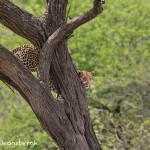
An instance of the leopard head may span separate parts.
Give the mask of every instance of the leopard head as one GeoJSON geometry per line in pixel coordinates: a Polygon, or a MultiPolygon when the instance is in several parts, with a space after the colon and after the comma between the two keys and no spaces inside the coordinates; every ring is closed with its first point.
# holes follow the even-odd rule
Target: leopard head
{"type": "Polygon", "coordinates": [[[79,76],[80,79],[84,85],[85,89],[89,89],[90,87],[93,76],[95,73],[94,71],[90,71],[90,72],[83,70],[82,71],[78,70],[77,72],[79,76]]]}

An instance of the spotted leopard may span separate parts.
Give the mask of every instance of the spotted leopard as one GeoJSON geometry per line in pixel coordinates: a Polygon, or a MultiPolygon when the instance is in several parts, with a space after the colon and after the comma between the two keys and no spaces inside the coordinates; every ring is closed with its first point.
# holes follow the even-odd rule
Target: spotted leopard
{"type": "Polygon", "coordinates": [[[24,65],[25,66],[32,72],[37,72],[37,70],[39,62],[39,56],[38,49],[36,47],[28,45],[24,45],[20,46],[11,50],[12,52],[24,65]]]}
{"type": "MultiPolygon", "coordinates": [[[[23,45],[21,46],[20,46],[16,48],[12,49],[12,52],[24,65],[25,66],[32,72],[37,72],[38,67],[39,63],[39,53],[37,48],[33,46],[27,45],[23,45]]],[[[78,70],[77,72],[79,76],[79,77],[83,84],[85,88],[85,89],[89,89],[91,84],[92,79],[94,74],[94,71],[92,71],[78,70]]],[[[53,84],[53,82],[50,78],[50,90],[56,91],[55,90],[55,88],[53,84]]]]}
{"type": "Polygon", "coordinates": [[[95,73],[95,71],[91,71],[81,70],[83,71],[79,70],[77,72],[79,77],[83,84],[85,88],[85,89],[89,89],[91,84],[92,79],[95,73]]]}

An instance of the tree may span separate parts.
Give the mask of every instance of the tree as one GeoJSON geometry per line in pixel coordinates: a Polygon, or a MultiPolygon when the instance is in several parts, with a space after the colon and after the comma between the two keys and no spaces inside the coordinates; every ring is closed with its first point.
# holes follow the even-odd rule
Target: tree
{"type": "Polygon", "coordinates": [[[72,19],[67,23],[66,13],[66,9],[68,1],[66,0],[62,1],[50,0],[46,0],[47,4],[47,9],[44,15],[40,17],[36,17],[21,9],[8,0],[0,0],[0,22],[17,34],[27,39],[35,46],[39,49],[40,56],[38,74],[39,81],[5,48],[0,44],[0,79],[15,88],[29,104],[41,124],[42,128],[52,137],[59,147],[61,149],[69,150],[73,149],[82,150],[99,150],[101,147],[97,140],[94,132],[92,126],[89,115],[88,106],[86,102],[86,97],[85,90],[78,76],[74,65],[67,49],[67,39],[73,32],[78,27],[94,18],[103,11],[101,4],[105,2],[101,0],[94,0],[93,7],[84,14],[76,18],[72,19]],[[56,87],[59,90],[63,97],[63,101],[54,100],[54,99],[48,87],[49,75],[51,76],[56,87]]]}

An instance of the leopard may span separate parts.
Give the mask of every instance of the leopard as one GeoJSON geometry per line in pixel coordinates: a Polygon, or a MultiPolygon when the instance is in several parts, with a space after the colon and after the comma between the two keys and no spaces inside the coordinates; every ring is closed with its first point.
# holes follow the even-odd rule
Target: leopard
{"type": "MultiPolygon", "coordinates": [[[[39,51],[37,47],[30,45],[23,45],[19,46],[11,50],[11,51],[21,62],[26,68],[32,72],[37,72],[39,63],[39,51]]],[[[86,90],[90,88],[92,79],[95,73],[94,71],[78,70],[77,69],[77,73],[86,90]]],[[[53,82],[50,77],[49,82],[50,86],[50,90],[56,92],[56,90],[54,86],[53,82]]]]}
{"type": "Polygon", "coordinates": [[[22,45],[20,46],[19,46],[11,50],[11,51],[23,64],[28,69],[32,72],[37,72],[38,67],[39,63],[39,52],[38,48],[34,47],[36,46],[28,45],[22,45]]]}
{"type": "Polygon", "coordinates": [[[84,86],[86,90],[90,88],[91,86],[92,79],[95,74],[95,71],[90,71],[82,70],[78,70],[77,72],[80,79],[84,86]]]}

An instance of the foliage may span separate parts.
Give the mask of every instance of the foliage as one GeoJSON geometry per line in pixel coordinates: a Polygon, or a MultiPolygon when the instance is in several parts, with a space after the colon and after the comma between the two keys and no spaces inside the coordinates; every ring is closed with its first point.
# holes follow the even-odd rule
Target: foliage
{"type": "MultiPolygon", "coordinates": [[[[104,12],[94,20],[86,24],[78,29],[73,33],[73,37],[69,39],[69,50],[77,68],[83,70],[95,70],[96,74],[91,89],[87,93],[88,100],[92,121],[97,137],[101,143],[104,150],[148,150],[150,146],[149,140],[150,136],[150,122],[149,118],[150,110],[150,67],[150,53],[149,49],[150,45],[150,0],[134,0],[126,1],[115,0],[113,2],[108,0],[104,8],[104,12]]],[[[1,117],[0,122],[0,139],[6,141],[16,141],[20,139],[23,141],[31,141],[36,140],[39,145],[31,149],[56,149],[56,147],[46,134],[41,128],[32,111],[22,98],[17,94],[13,94],[10,89],[1,83],[0,86],[0,113],[1,117]]],[[[6,48],[11,49],[22,44],[27,44],[31,43],[22,38],[0,25],[0,41],[6,48]]],[[[39,16],[43,14],[45,10],[45,1],[41,0],[15,0],[11,0],[14,2],[20,7],[25,9],[34,15],[39,16]]],[[[69,16],[74,17],[80,15],[92,6],[90,0],[76,2],[75,0],[70,0],[68,6],[69,16]]],[[[24,149],[30,149],[30,147],[24,147],[24,149]]]]}

